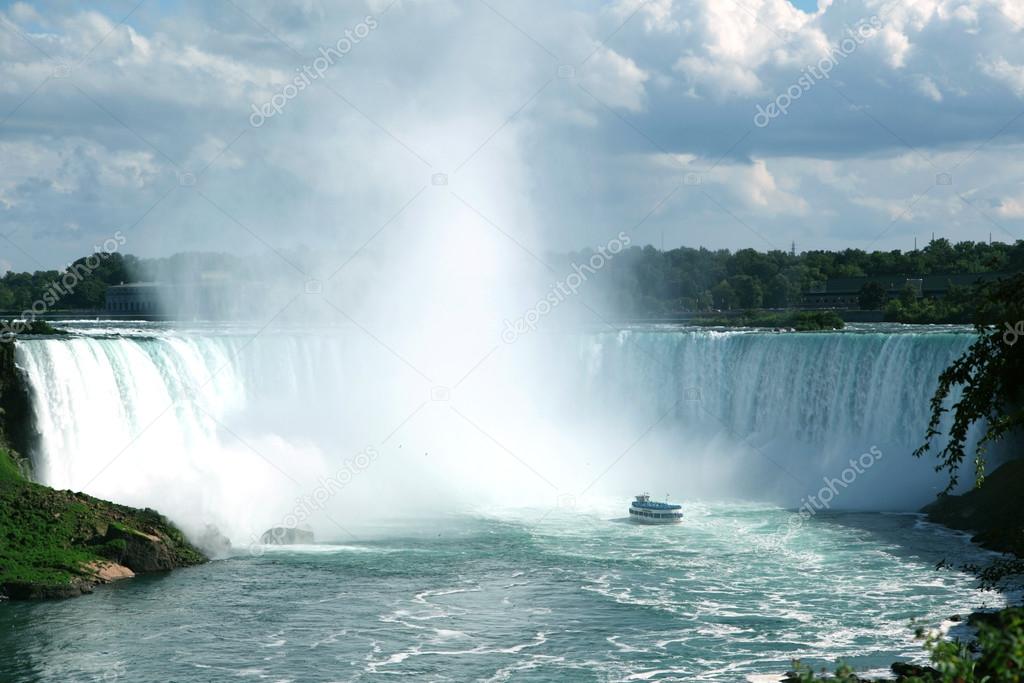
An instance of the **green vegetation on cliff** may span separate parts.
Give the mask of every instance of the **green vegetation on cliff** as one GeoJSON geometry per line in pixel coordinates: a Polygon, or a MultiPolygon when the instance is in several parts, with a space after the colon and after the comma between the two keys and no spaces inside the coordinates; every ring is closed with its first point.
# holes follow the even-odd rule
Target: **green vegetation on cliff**
{"type": "Polygon", "coordinates": [[[15,458],[7,449],[0,445],[0,482],[21,480],[22,476],[21,471],[15,458]]]}
{"type": "Polygon", "coordinates": [[[204,555],[187,541],[181,531],[154,510],[138,510],[69,491],[58,491],[30,482],[23,477],[10,453],[0,449],[0,594],[13,599],[67,597],[90,591],[95,584],[109,580],[102,570],[113,568],[124,574],[165,570],[206,562],[204,555]]]}

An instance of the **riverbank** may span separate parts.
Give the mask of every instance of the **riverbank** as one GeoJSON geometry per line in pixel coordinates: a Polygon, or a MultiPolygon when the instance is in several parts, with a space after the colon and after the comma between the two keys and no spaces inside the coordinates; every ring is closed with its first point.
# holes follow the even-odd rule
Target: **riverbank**
{"type": "MultiPolygon", "coordinates": [[[[969,643],[944,640],[938,635],[918,631],[931,656],[933,667],[894,662],[891,668],[894,678],[868,679],[857,677],[852,670],[840,666],[834,676],[818,677],[805,667],[787,673],[781,683],[812,683],[816,681],[836,681],[840,683],[935,683],[981,681],[998,681],[1007,683],[1024,680],[1024,665],[1021,661],[1021,653],[1024,649],[1024,607],[1012,605],[1000,610],[973,612],[965,621],[976,630],[976,637],[969,643]]],[[[981,486],[960,495],[943,495],[922,509],[929,521],[952,529],[974,533],[971,541],[987,549],[1005,554],[1004,558],[985,567],[964,567],[978,576],[981,583],[989,589],[1005,589],[1018,586],[1018,581],[1008,586],[1005,579],[1020,579],[1024,569],[1024,517],[1021,513],[1021,493],[1024,489],[1024,459],[1016,459],[1005,463],[987,476],[981,486]]],[[[949,621],[961,621],[961,616],[955,615],[949,621]]]]}
{"type": "Polygon", "coordinates": [[[99,584],[129,578],[141,573],[158,572],[205,563],[207,558],[186,540],[182,532],[159,513],[150,509],[140,510],[115,504],[80,493],[54,490],[27,480],[14,457],[4,448],[0,448],[0,599],[67,598],[89,593],[99,584]]]}
{"type": "Polygon", "coordinates": [[[983,547],[997,552],[1010,553],[1024,560],[1024,516],[1021,508],[1024,489],[1024,458],[1007,462],[986,477],[982,486],[958,496],[945,495],[922,509],[930,521],[955,529],[974,533],[972,540],[983,547]]]}

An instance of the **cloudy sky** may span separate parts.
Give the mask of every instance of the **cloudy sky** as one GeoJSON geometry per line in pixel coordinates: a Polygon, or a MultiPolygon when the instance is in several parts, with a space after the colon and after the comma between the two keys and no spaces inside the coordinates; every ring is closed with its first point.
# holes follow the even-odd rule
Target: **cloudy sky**
{"type": "Polygon", "coordinates": [[[287,253],[302,248],[338,255],[401,248],[401,233],[435,221],[466,221],[468,229],[490,230],[536,253],[596,246],[625,229],[636,243],[738,248],[913,248],[914,237],[1010,241],[1024,234],[1024,3],[1016,0],[646,0],[538,2],[521,0],[213,1],[138,0],[88,4],[61,1],[0,3],[0,271],[58,267],[122,231],[126,251],[149,256],[192,250],[287,253]]]}

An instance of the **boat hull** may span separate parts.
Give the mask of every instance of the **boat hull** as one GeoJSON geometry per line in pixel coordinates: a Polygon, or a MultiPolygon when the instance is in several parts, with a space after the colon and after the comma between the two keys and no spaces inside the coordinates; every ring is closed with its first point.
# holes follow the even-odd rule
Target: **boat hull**
{"type": "Polygon", "coordinates": [[[631,507],[629,510],[630,519],[636,523],[654,525],[669,525],[682,523],[683,519],[682,513],[677,511],[667,511],[645,510],[631,507]]]}

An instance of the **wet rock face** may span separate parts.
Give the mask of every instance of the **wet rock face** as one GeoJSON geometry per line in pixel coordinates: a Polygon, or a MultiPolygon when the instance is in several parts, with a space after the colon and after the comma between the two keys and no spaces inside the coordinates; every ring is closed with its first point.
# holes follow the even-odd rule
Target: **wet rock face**
{"type": "Polygon", "coordinates": [[[83,580],[77,580],[64,585],[39,584],[28,582],[13,582],[5,583],[3,587],[3,598],[13,600],[43,600],[64,599],[92,593],[95,586],[94,582],[83,580]]]}
{"type": "MultiPolygon", "coordinates": [[[[0,340],[0,438],[17,452],[24,455],[30,452],[32,445],[36,443],[39,437],[35,429],[33,414],[27,385],[14,362],[14,344],[0,340]]],[[[23,464],[28,465],[27,459],[23,464]]]]}
{"type": "Polygon", "coordinates": [[[952,528],[977,533],[971,540],[991,550],[1009,553],[1024,558],[1024,524],[1021,520],[1020,506],[1021,492],[1024,488],[1024,458],[1008,461],[986,476],[983,485],[960,495],[950,495],[942,496],[921,510],[928,515],[929,520],[952,528]]]}
{"type": "Polygon", "coordinates": [[[104,538],[105,543],[112,545],[112,541],[123,541],[123,549],[119,558],[114,558],[118,563],[137,573],[167,571],[177,566],[166,542],[158,536],[111,524],[104,538]]]}
{"type": "Polygon", "coordinates": [[[260,542],[266,545],[282,545],[311,544],[315,542],[314,535],[312,531],[287,527],[274,527],[264,532],[260,538],[260,542]]]}

